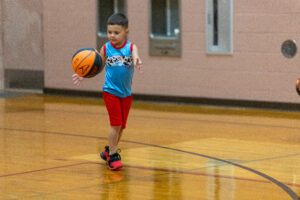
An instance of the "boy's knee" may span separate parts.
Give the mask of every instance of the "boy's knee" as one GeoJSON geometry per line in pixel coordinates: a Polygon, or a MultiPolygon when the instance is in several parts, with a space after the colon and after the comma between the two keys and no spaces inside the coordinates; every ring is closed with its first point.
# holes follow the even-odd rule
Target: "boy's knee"
{"type": "Polygon", "coordinates": [[[122,125],[115,125],[110,127],[113,128],[111,129],[118,131],[120,131],[122,127],[122,125]]]}

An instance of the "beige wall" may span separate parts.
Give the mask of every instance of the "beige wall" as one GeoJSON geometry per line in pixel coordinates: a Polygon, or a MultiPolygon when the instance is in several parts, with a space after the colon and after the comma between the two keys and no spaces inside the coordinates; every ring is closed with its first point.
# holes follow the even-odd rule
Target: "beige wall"
{"type": "Polygon", "coordinates": [[[61,4],[61,0],[44,0],[44,22],[44,36],[45,58],[45,87],[51,88],[66,89],[87,90],[91,91],[100,90],[101,86],[101,80],[102,74],[95,78],[94,79],[86,80],[82,87],[74,87],[71,76],[73,72],[71,64],[71,59],[76,50],[82,47],[92,47],[96,48],[96,0],[64,0],[64,4],[61,4]]]}
{"type": "MultiPolygon", "coordinates": [[[[130,23],[130,40],[137,44],[144,63],[144,74],[135,74],[133,85],[133,93],[140,94],[218,98],[299,103],[299,98],[295,90],[295,82],[300,74],[300,54],[296,55],[293,59],[288,59],[282,56],[280,50],[281,44],[284,40],[292,38],[300,42],[299,24],[300,14],[300,1],[296,0],[234,0],[234,54],[229,56],[209,55],[205,54],[205,0],[181,0],[182,44],[182,58],[149,56],[148,47],[149,8],[148,3],[141,3],[141,0],[128,0],[128,15],[130,23]]],[[[104,73],[102,73],[95,78],[87,80],[79,87],[73,86],[71,78],[72,72],[71,58],[76,49],[87,46],[96,47],[96,29],[97,23],[96,0],[64,0],[64,4],[60,4],[61,0],[44,0],[44,22],[45,70],[45,88],[51,88],[96,91],[100,91],[103,83],[104,73]]]]}
{"type": "Polygon", "coordinates": [[[43,45],[42,22],[42,0],[1,0],[2,10],[2,14],[3,38],[3,53],[4,57],[3,64],[6,69],[14,69],[37,70],[43,70],[44,65],[43,60],[43,45]]]}
{"type": "MultiPolygon", "coordinates": [[[[3,36],[3,24],[1,19],[0,22],[0,89],[3,89],[4,87],[4,76],[3,59],[3,38],[2,40],[3,36]]],[[[3,18],[1,17],[3,13],[2,10],[2,2],[0,2],[0,17],[3,18]]]]}

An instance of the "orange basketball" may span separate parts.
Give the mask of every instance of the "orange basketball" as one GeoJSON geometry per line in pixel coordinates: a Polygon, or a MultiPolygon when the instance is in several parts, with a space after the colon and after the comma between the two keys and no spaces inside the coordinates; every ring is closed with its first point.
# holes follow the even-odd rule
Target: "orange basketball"
{"type": "Polygon", "coordinates": [[[103,67],[102,66],[102,60],[100,55],[95,49],[91,48],[81,48],[73,55],[72,60],[72,66],[75,73],[82,77],[89,78],[93,77],[102,71],[103,67]]]}
{"type": "Polygon", "coordinates": [[[300,77],[298,80],[297,78],[296,85],[296,90],[299,96],[300,96],[300,77]]]}

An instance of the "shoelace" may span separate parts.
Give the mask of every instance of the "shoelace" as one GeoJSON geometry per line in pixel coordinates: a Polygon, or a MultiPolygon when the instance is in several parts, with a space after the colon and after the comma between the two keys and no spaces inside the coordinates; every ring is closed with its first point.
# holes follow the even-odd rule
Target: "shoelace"
{"type": "Polygon", "coordinates": [[[119,153],[117,152],[118,153],[114,153],[114,154],[110,156],[109,162],[111,162],[121,160],[121,157],[119,153]]]}
{"type": "MultiPolygon", "coordinates": [[[[105,146],[105,152],[108,152],[109,154],[109,146],[105,146]]],[[[117,149],[116,153],[117,151],[117,153],[121,153],[121,149],[119,149],[121,148],[117,149]]]]}

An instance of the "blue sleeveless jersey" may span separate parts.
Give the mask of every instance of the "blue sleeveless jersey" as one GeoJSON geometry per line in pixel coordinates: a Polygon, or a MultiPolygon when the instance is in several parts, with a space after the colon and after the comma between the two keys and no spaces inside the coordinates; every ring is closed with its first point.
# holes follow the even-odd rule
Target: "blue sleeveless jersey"
{"type": "Polygon", "coordinates": [[[106,57],[105,68],[106,73],[105,76],[105,82],[103,86],[103,91],[107,92],[122,98],[126,97],[131,95],[132,80],[134,72],[134,65],[132,57],[132,49],[133,43],[126,41],[122,47],[118,48],[114,47],[109,41],[104,46],[104,53],[106,57]]]}

